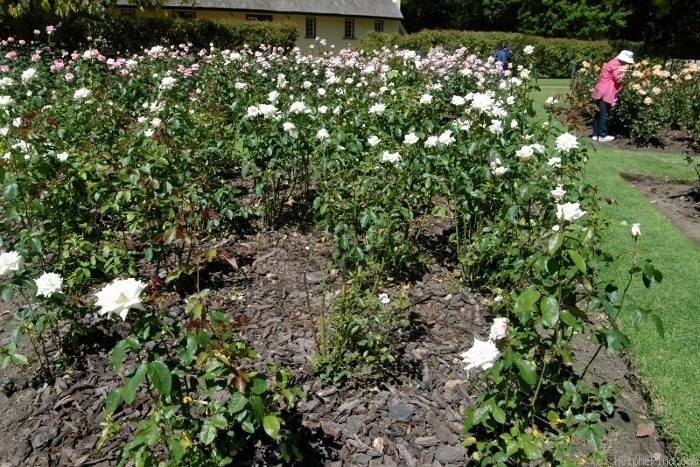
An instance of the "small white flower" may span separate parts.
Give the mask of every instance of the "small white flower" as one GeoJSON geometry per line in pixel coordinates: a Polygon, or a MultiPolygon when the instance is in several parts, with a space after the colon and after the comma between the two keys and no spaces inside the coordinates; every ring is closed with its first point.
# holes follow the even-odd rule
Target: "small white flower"
{"type": "Polygon", "coordinates": [[[493,342],[489,341],[481,341],[475,338],[473,346],[467,351],[461,354],[462,362],[467,364],[465,369],[468,370],[479,367],[483,370],[486,370],[492,367],[494,362],[500,357],[501,353],[493,342]]]}
{"type": "Polygon", "coordinates": [[[566,191],[564,190],[562,185],[557,185],[556,189],[550,191],[551,196],[554,200],[559,201],[563,198],[566,193],[566,191]]]}
{"type": "Polygon", "coordinates": [[[154,130],[152,129],[147,129],[143,132],[146,137],[151,138],[153,136],[154,132],[154,130]]]}
{"type": "Polygon", "coordinates": [[[303,101],[295,101],[290,107],[289,111],[296,114],[301,113],[308,113],[308,108],[303,101]]]}
{"type": "Polygon", "coordinates": [[[390,163],[395,164],[401,161],[401,155],[397,152],[392,153],[388,151],[384,151],[381,157],[381,162],[386,162],[390,163]]]}
{"type": "Polygon", "coordinates": [[[492,134],[496,134],[496,135],[504,133],[503,132],[503,128],[502,121],[500,120],[492,120],[491,124],[488,128],[488,129],[492,134]]]}
{"type": "Polygon", "coordinates": [[[73,100],[78,101],[83,101],[87,99],[91,96],[92,92],[88,89],[84,87],[79,89],[78,89],[74,92],[73,99],[73,100]]]}
{"type": "Polygon", "coordinates": [[[390,299],[387,293],[382,293],[378,295],[378,298],[381,303],[385,305],[389,304],[391,300],[390,299]]]}
{"type": "Polygon", "coordinates": [[[236,82],[234,85],[235,89],[238,90],[243,90],[247,88],[247,83],[241,82],[236,82]]]}
{"type": "Polygon", "coordinates": [[[324,128],[323,128],[319,130],[316,135],[317,139],[321,140],[322,141],[327,139],[330,138],[330,135],[328,131],[324,128]]]}
{"type": "Polygon", "coordinates": [[[641,227],[639,223],[633,223],[631,227],[631,234],[633,237],[637,237],[641,235],[641,227]]]}
{"type": "Polygon", "coordinates": [[[552,167],[556,168],[560,168],[561,167],[561,163],[562,161],[560,157],[553,157],[548,160],[547,164],[552,167]]]}
{"type": "Polygon", "coordinates": [[[34,281],[37,287],[37,291],[36,296],[43,296],[48,297],[56,293],[61,291],[63,284],[63,280],[61,276],[55,273],[44,273],[34,281]]]}
{"type": "Polygon", "coordinates": [[[177,80],[176,78],[166,76],[166,77],[162,78],[161,82],[159,86],[159,89],[166,90],[174,88],[175,84],[176,84],[177,80]]]}
{"type": "Polygon", "coordinates": [[[546,104],[549,105],[553,105],[559,102],[559,100],[554,96],[549,96],[545,101],[546,104]]]}
{"type": "Polygon", "coordinates": [[[268,101],[275,104],[279,97],[279,92],[277,91],[272,91],[268,93],[268,101]]]}
{"type": "Polygon", "coordinates": [[[561,152],[569,152],[570,150],[578,148],[579,145],[578,140],[575,135],[566,132],[556,138],[556,149],[561,152]]]}
{"type": "Polygon", "coordinates": [[[432,103],[432,99],[433,99],[432,95],[428,94],[423,94],[420,99],[419,103],[422,105],[426,105],[432,103]]]}
{"type": "Polygon", "coordinates": [[[465,104],[466,102],[465,98],[461,96],[457,95],[453,95],[453,96],[451,99],[451,104],[458,106],[461,106],[465,104]]]}
{"type": "Polygon", "coordinates": [[[439,141],[437,136],[429,136],[424,143],[424,147],[429,148],[431,148],[437,146],[438,141],[439,141]]]}
{"type": "Polygon", "coordinates": [[[21,73],[21,81],[23,84],[28,82],[34,79],[35,78],[37,73],[35,68],[28,68],[28,69],[21,73]]]}
{"type": "Polygon", "coordinates": [[[532,146],[528,145],[523,145],[520,149],[516,151],[515,155],[522,160],[526,162],[530,160],[534,154],[534,150],[532,146]]]}
{"type": "Polygon", "coordinates": [[[127,279],[116,280],[106,286],[96,294],[98,299],[95,305],[101,308],[98,312],[99,315],[112,314],[117,314],[125,321],[129,310],[133,308],[139,309],[143,309],[140,296],[147,284],[132,278],[127,279]]]}
{"type": "Polygon", "coordinates": [[[528,45],[524,47],[523,52],[525,55],[529,55],[533,53],[534,51],[534,46],[530,45],[528,45]]]}
{"type": "Polygon", "coordinates": [[[438,138],[438,142],[447,146],[449,146],[451,143],[455,142],[455,138],[452,135],[452,131],[450,130],[445,130],[438,138]]]}
{"type": "Polygon", "coordinates": [[[0,256],[0,276],[4,276],[8,275],[13,272],[21,269],[24,265],[24,260],[18,252],[14,251],[7,252],[3,252],[0,256]]]}
{"type": "Polygon", "coordinates": [[[328,111],[328,107],[324,105],[318,107],[318,113],[323,114],[324,114],[328,111]]]}
{"type": "Polygon", "coordinates": [[[580,203],[567,202],[569,203],[559,204],[557,206],[557,219],[564,221],[572,221],[577,219],[585,215],[587,211],[580,210],[580,203]]]}
{"type": "Polygon", "coordinates": [[[509,171],[509,168],[501,166],[499,166],[492,169],[492,171],[493,175],[497,176],[501,176],[503,175],[509,171]]]}
{"type": "Polygon", "coordinates": [[[162,124],[162,120],[159,118],[156,117],[152,119],[150,123],[153,128],[157,128],[162,124]]]}
{"type": "Polygon", "coordinates": [[[367,141],[369,145],[373,147],[378,145],[380,143],[381,139],[375,135],[373,135],[369,137],[367,141]]]}
{"type": "Polygon", "coordinates": [[[3,95],[4,96],[0,96],[0,109],[5,109],[14,103],[14,98],[13,100],[11,96],[3,95]]]}
{"type": "Polygon", "coordinates": [[[261,115],[265,117],[266,118],[272,118],[276,116],[278,114],[279,110],[274,105],[266,104],[260,104],[258,108],[261,115]]]}
{"type": "Polygon", "coordinates": [[[485,112],[490,112],[494,105],[494,99],[489,95],[485,93],[473,93],[472,96],[472,101],[470,105],[471,108],[485,112]]]}
{"type": "Polygon", "coordinates": [[[414,144],[418,142],[419,141],[419,137],[414,133],[410,133],[405,135],[404,139],[403,144],[409,146],[414,144]]]}
{"type": "Polygon", "coordinates": [[[381,103],[376,103],[369,108],[369,113],[377,115],[379,115],[383,114],[386,109],[386,105],[381,103]]]}
{"type": "Polygon", "coordinates": [[[64,162],[69,159],[69,155],[68,153],[64,151],[56,155],[56,157],[59,161],[64,162]]]}
{"type": "Polygon", "coordinates": [[[506,337],[507,331],[508,322],[507,318],[495,318],[493,323],[490,329],[489,340],[493,341],[497,341],[501,340],[506,337]]]}

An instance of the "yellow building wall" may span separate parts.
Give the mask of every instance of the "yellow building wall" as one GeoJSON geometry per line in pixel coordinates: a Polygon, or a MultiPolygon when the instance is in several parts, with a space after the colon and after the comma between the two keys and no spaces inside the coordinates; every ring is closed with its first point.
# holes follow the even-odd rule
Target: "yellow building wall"
{"type": "MultiPolygon", "coordinates": [[[[326,40],[326,48],[332,45],[337,49],[352,47],[356,40],[368,32],[375,30],[375,18],[367,18],[332,16],[314,16],[316,20],[316,37],[326,40]],[[354,19],[355,27],[354,40],[344,38],[346,18],[354,19]]],[[[312,15],[272,14],[273,22],[291,22],[295,24],[299,32],[297,46],[305,50],[311,45],[320,47],[315,38],[306,38],[306,18],[312,15]]],[[[238,12],[215,10],[196,10],[196,18],[219,21],[246,21],[247,15],[256,14],[252,12],[238,12]]],[[[383,19],[383,28],[385,33],[400,33],[400,21],[383,19]]],[[[155,16],[153,11],[136,9],[136,16],[155,16]]],[[[166,10],[158,12],[158,15],[172,13],[166,10]]],[[[194,11],[183,8],[177,11],[194,11]]],[[[269,13],[260,12],[261,15],[269,15],[269,13]]]]}

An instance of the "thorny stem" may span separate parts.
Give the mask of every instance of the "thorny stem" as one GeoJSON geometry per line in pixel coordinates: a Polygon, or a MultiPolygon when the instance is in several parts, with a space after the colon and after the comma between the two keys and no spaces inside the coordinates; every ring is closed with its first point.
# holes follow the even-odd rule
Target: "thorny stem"
{"type": "MultiPolygon", "coordinates": [[[[622,307],[628,291],[632,283],[633,279],[633,273],[630,271],[628,281],[624,288],[621,296],[619,301],[619,305],[616,307],[617,311],[613,319],[610,323],[611,328],[614,325],[621,313],[622,307]]],[[[588,362],[582,373],[580,377],[583,378],[598,355],[604,346],[604,344],[600,343],[591,358],[588,362]]]]}

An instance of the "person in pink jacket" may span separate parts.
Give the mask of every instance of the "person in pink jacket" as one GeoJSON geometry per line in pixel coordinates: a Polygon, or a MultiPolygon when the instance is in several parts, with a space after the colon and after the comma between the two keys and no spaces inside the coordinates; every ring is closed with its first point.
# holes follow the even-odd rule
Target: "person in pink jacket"
{"type": "Polygon", "coordinates": [[[622,88],[622,84],[626,69],[626,65],[634,63],[633,52],[626,50],[622,50],[616,57],[605,63],[593,91],[592,96],[596,103],[598,110],[596,111],[593,123],[593,140],[602,142],[613,141],[615,137],[607,134],[607,124],[611,108],[616,104],[617,98],[622,88]]]}

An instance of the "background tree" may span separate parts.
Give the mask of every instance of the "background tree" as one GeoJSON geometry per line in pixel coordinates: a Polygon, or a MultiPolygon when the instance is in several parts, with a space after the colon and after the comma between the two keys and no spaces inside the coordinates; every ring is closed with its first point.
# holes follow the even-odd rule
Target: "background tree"
{"type": "Polygon", "coordinates": [[[404,24],[409,32],[417,32],[423,29],[452,29],[482,31],[518,32],[549,37],[588,39],[623,39],[645,42],[647,48],[660,54],[683,58],[698,58],[700,50],[700,0],[469,0],[402,0],[402,9],[405,19],[404,24]]]}
{"type": "Polygon", "coordinates": [[[535,1],[531,0],[523,2],[518,12],[517,27],[516,31],[524,33],[547,37],[560,37],[582,39],[620,39],[626,25],[627,18],[632,14],[631,10],[624,8],[619,0],[603,0],[599,1],[583,0],[576,1],[558,0],[545,0],[535,1]]]}

